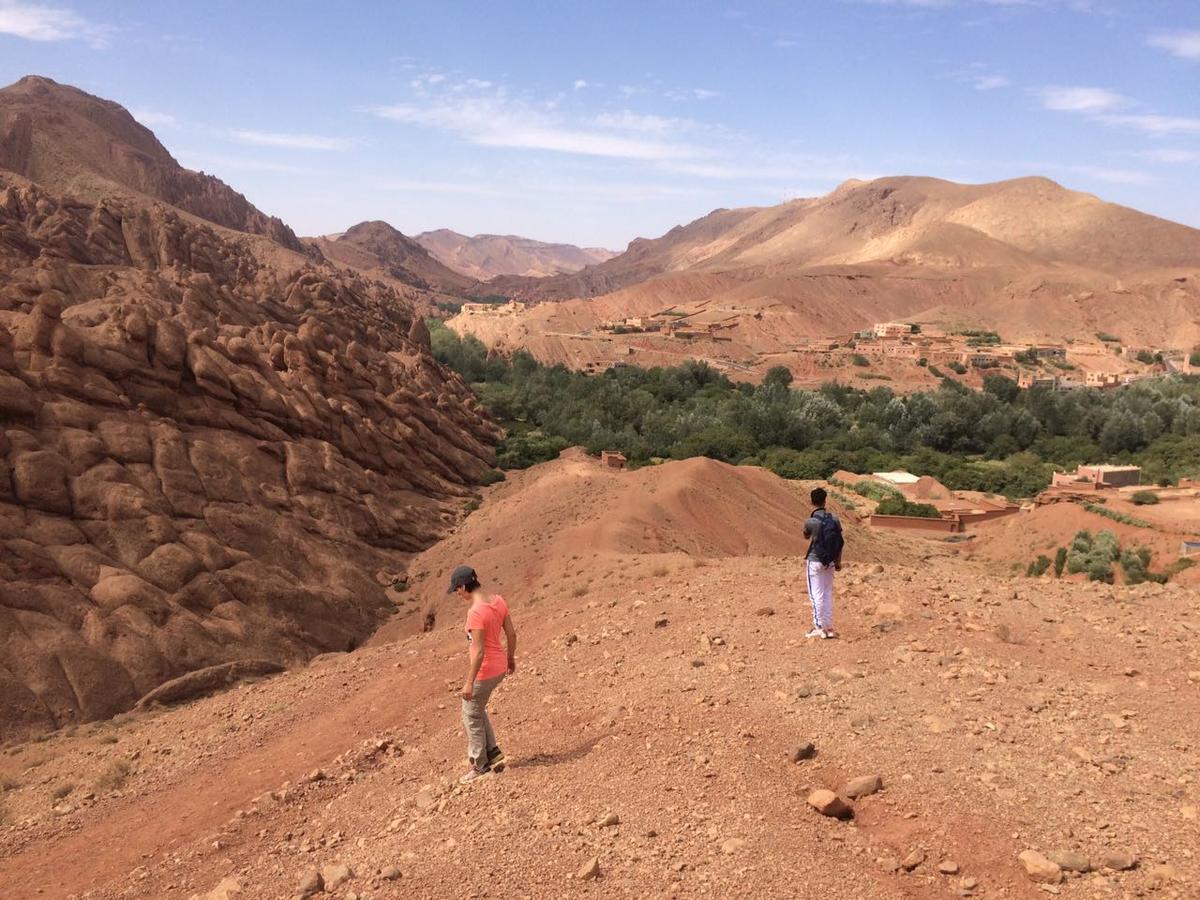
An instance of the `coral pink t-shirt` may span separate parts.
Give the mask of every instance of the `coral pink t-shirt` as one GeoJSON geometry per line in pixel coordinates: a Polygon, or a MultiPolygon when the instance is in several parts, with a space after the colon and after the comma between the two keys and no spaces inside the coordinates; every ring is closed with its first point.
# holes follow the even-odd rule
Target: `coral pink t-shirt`
{"type": "Polygon", "coordinates": [[[480,681],[490,679],[507,672],[507,655],[500,638],[504,622],[509,613],[506,602],[502,596],[496,594],[490,603],[484,602],[475,602],[467,613],[466,629],[469,642],[472,638],[472,631],[481,629],[484,633],[484,658],[477,677],[480,681]]]}

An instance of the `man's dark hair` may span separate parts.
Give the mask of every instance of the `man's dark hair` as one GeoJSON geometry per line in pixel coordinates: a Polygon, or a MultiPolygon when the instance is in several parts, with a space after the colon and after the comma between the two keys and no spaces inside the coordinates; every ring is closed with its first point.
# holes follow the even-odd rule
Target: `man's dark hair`
{"type": "Polygon", "coordinates": [[[825,505],[827,497],[827,493],[824,488],[818,487],[811,491],[810,498],[814,506],[821,507],[825,505]]]}

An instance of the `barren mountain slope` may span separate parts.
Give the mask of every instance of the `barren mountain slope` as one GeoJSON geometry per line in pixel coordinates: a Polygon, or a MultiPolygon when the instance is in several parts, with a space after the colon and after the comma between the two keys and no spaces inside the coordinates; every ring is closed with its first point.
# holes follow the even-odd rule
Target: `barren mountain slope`
{"type": "MultiPolygon", "coordinates": [[[[460,608],[446,608],[429,632],[315,661],[315,665],[166,712],[149,711],[14,748],[0,760],[9,825],[0,827],[0,881],[19,896],[104,898],[231,895],[241,900],[295,896],[322,870],[327,895],[367,898],[466,896],[728,896],[830,898],[1044,897],[1017,857],[1028,849],[1062,861],[1042,874],[1064,895],[1194,897],[1198,879],[1197,767],[1191,730],[1200,707],[1200,628],[1191,594],[1170,585],[1132,589],[1001,578],[938,542],[892,537],[873,546],[852,526],[836,611],[842,640],[805,642],[807,610],[795,557],[664,552],[662,526],[643,545],[623,537],[561,555],[545,528],[570,524],[568,507],[522,527],[507,527],[560,493],[579,499],[601,484],[627,498],[604,512],[614,533],[636,533],[648,507],[681,508],[662,496],[673,482],[697,483],[704,510],[721,513],[720,490],[755,489],[749,508],[808,486],[767,484],[769,476],[722,467],[702,472],[674,462],[648,472],[604,473],[597,462],[570,456],[487,490],[482,508],[462,525],[457,551],[440,545],[413,561],[431,590],[444,584],[446,561],[472,560],[508,599],[520,634],[518,671],[496,692],[491,709],[509,768],[464,789],[454,782],[465,765],[456,693],[466,660],[460,608]],[[882,789],[852,801],[853,821],[820,817],[804,800],[814,788],[843,789],[849,778],[880,775],[882,789]],[[508,557],[554,559],[533,588],[508,557]],[[812,759],[791,760],[806,742],[815,744],[812,759]]],[[[701,534],[748,533],[738,517],[701,523],[701,534]]],[[[768,501],[767,534],[785,523],[768,501]]],[[[807,509],[796,503],[793,534],[807,509]]]]}
{"type": "Polygon", "coordinates": [[[445,265],[480,281],[486,281],[500,275],[544,277],[573,272],[617,256],[615,252],[599,248],[582,248],[569,244],[547,243],[513,235],[462,235],[447,228],[418,234],[413,238],[445,265]]]}
{"type": "Polygon", "coordinates": [[[0,91],[0,167],[27,177],[55,193],[98,202],[123,188],[170,204],[202,218],[236,230],[265,235],[294,250],[304,249],[295,235],[281,220],[261,213],[240,194],[215,177],[182,168],[151,132],[118,104],[39,76],[28,76],[0,91]]]}
{"type": "Polygon", "coordinates": [[[568,299],[558,305],[538,304],[516,316],[465,315],[454,321],[456,330],[473,333],[490,346],[528,349],[545,362],[578,366],[610,362],[599,335],[576,337],[610,323],[672,310],[694,314],[688,322],[720,323],[728,345],[696,349],[686,343],[622,338],[620,349],[635,348],[631,361],[661,364],[692,356],[727,359],[755,370],[760,356],[793,350],[807,338],[837,336],[892,318],[935,323],[951,329],[986,328],[1017,341],[1056,339],[1093,340],[1097,331],[1115,332],[1127,342],[1187,348],[1200,341],[1200,231],[1126,209],[1034,177],[985,185],[960,185],[928,178],[888,178],[870,182],[849,182],[825,197],[761,209],[719,211],[654,241],[635,241],[625,254],[583,272],[515,287],[513,293],[527,299],[568,299]]]}
{"type": "Polygon", "coordinates": [[[293,665],[320,651],[353,647],[370,635],[392,608],[383,588],[387,573],[442,534],[491,460],[497,429],[485,419],[465,385],[428,355],[428,334],[401,297],[311,262],[261,237],[219,232],[165,206],[117,198],[94,204],[57,197],[16,176],[0,176],[0,727],[6,738],[124,711],[155,686],[183,672],[243,658],[293,665]]]}
{"type": "Polygon", "coordinates": [[[325,256],[351,268],[375,274],[381,273],[402,283],[425,289],[461,295],[474,285],[474,279],[446,266],[420,244],[383,221],[368,221],[357,224],[334,238],[328,237],[309,239],[309,243],[318,247],[325,256]]]}

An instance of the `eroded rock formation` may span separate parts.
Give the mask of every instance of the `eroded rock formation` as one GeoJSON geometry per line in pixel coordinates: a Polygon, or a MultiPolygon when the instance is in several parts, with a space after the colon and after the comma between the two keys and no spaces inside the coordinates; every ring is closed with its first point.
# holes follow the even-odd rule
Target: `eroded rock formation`
{"type": "Polygon", "coordinates": [[[484,418],[465,384],[430,358],[425,334],[405,301],[378,286],[312,263],[260,238],[220,232],[167,207],[120,200],[92,203],[56,198],[22,178],[0,174],[0,726],[6,738],[127,709],[154,687],[185,672],[242,658],[293,664],[319,652],[352,647],[376,628],[390,607],[377,575],[438,538],[479,475],[491,464],[497,428],[484,418]]]}

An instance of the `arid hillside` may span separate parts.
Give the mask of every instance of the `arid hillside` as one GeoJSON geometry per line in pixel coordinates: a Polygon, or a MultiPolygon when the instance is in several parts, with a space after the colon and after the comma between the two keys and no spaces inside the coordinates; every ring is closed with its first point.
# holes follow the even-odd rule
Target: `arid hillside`
{"type": "Polygon", "coordinates": [[[286,224],[257,210],[245,197],[215,177],[182,168],[149,129],[137,122],[121,105],[39,76],[28,76],[0,91],[0,169],[23,175],[55,194],[77,197],[94,202],[130,192],[161,201],[206,220],[235,230],[264,235],[297,252],[304,248],[286,224]]]}
{"type": "Polygon", "coordinates": [[[5,825],[0,825],[0,879],[16,896],[190,898],[517,896],[731,896],[919,900],[944,897],[1151,896],[1182,900],[1196,895],[1200,797],[1191,723],[1200,712],[1200,625],[1191,592],[1170,584],[1132,588],[1013,578],[941,541],[871,533],[848,520],[847,564],[838,581],[837,641],[804,641],[808,612],[795,553],[806,485],[784,483],[763,472],[689,461],[636,472],[613,472],[574,452],[493,487],[451,538],[412,559],[406,605],[438,604],[429,632],[397,627],[368,646],[170,710],[152,708],[10,748],[0,759],[5,825]],[[466,788],[456,783],[465,766],[457,692],[466,663],[461,610],[442,594],[450,564],[469,561],[509,602],[520,636],[517,672],[500,687],[490,708],[509,767],[466,788]],[[824,817],[807,802],[817,790],[838,792],[853,818],[824,817]],[[616,498],[595,515],[577,502],[602,495],[616,498]]]}
{"type": "Polygon", "coordinates": [[[467,236],[445,228],[416,235],[414,239],[446,266],[480,281],[486,281],[497,276],[545,277],[574,272],[612,258],[619,254],[602,248],[581,248],[570,244],[548,243],[517,236],[484,234],[467,236]]]}
{"type": "Polygon", "coordinates": [[[416,240],[405,235],[387,223],[380,221],[361,222],[337,236],[308,239],[309,244],[318,248],[328,258],[342,265],[377,277],[382,276],[413,287],[456,295],[463,295],[474,285],[474,279],[450,268],[433,255],[416,240]]]}
{"type": "MultiPolygon", "coordinates": [[[[301,663],[316,653],[358,646],[391,614],[385,587],[408,556],[432,544],[456,521],[482,473],[492,465],[498,433],[459,378],[429,356],[429,334],[409,299],[374,281],[295,252],[265,237],[225,229],[158,201],[120,189],[97,201],[69,197],[0,170],[0,728],[6,740],[119,714],[162,683],[191,671],[238,661],[258,670],[301,663]]],[[[102,106],[123,122],[125,113],[109,103],[102,106]]],[[[57,114],[54,105],[33,117],[57,114]]]]}
{"type": "Polygon", "coordinates": [[[1030,178],[984,185],[963,185],[927,178],[898,177],[845,184],[827,196],[760,209],[720,210],[654,240],[635,240],[624,254],[571,275],[531,281],[497,279],[492,285],[534,305],[517,316],[464,315],[453,326],[499,348],[525,347],[545,362],[602,365],[648,350],[653,365],[690,355],[755,368],[764,356],[793,354],[808,340],[846,335],[880,321],[918,321],[951,330],[989,329],[1012,341],[1067,340],[1094,341],[1098,331],[1119,335],[1125,342],[1186,349],[1200,341],[1200,231],[1070,191],[1044,178],[1030,178]],[[691,348],[679,341],[665,346],[626,337],[614,350],[599,329],[653,315],[689,315],[689,321],[720,329],[727,346],[691,348]]]}

